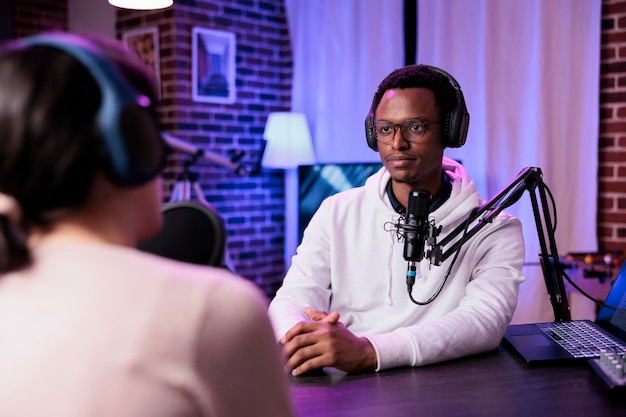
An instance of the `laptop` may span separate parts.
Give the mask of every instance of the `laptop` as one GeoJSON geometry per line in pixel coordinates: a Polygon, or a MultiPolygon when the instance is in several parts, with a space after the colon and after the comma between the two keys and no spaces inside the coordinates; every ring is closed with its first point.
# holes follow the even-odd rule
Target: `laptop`
{"type": "Polygon", "coordinates": [[[503,340],[511,346],[529,363],[538,363],[552,361],[565,361],[590,359],[599,357],[601,349],[626,351],[626,263],[624,263],[617,276],[604,304],[599,311],[594,321],[586,320],[574,320],[558,322],[509,325],[503,340]],[[589,335],[590,332],[599,334],[593,336],[589,335]]]}

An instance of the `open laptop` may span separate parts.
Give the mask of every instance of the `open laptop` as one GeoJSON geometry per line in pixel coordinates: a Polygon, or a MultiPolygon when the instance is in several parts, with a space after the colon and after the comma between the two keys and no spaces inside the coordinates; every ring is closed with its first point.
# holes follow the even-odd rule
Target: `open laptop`
{"type": "Polygon", "coordinates": [[[599,357],[601,348],[612,350],[626,351],[626,262],[620,270],[603,306],[598,313],[594,322],[587,320],[576,320],[561,322],[510,325],[504,337],[504,341],[510,345],[529,363],[537,363],[549,361],[576,360],[599,357]],[[590,326],[593,330],[601,333],[600,337],[606,340],[598,345],[590,340],[592,336],[577,336],[575,332],[581,332],[576,328],[585,328],[590,326]],[[572,341],[576,336],[578,340],[572,341]]]}

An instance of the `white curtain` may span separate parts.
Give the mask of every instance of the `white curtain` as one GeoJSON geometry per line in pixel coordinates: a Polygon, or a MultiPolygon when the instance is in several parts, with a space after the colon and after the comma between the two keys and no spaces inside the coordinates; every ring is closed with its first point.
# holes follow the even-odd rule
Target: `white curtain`
{"type": "MultiPolygon", "coordinates": [[[[403,18],[403,0],[285,0],[288,24],[292,46],[293,66],[292,111],[304,113],[307,117],[311,131],[315,156],[318,163],[380,162],[378,154],[366,146],[364,122],[378,83],[390,72],[404,63],[403,18]]],[[[298,215],[294,201],[286,201],[285,222],[285,262],[287,269],[296,250],[298,215]]],[[[293,178],[294,174],[287,172],[285,186],[285,197],[297,196],[297,182],[293,178]]]]}
{"type": "Polygon", "coordinates": [[[310,125],[317,162],[366,162],[379,161],[378,155],[367,147],[365,138],[364,121],[378,83],[390,72],[404,63],[403,18],[403,0],[285,0],[294,64],[292,99],[292,110],[305,113],[310,125]]]}
{"type": "MultiPolygon", "coordinates": [[[[418,61],[442,67],[455,76],[462,87],[471,116],[470,128],[467,143],[463,148],[447,151],[448,155],[461,160],[475,180],[484,198],[490,198],[511,181],[522,168],[529,166],[541,167],[544,175],[544,181],[553,192],[556,202],[558,220],[556,236],[559,253],[597,251],[596,219],[598,154],[599,72],[601,0],[419,0],[418,20],[418,61]]],[[[527,192],[520,202],[507,210],[521,218],[527,243],[527,283],[523,285],[517,321],[536,321],[550,318],[551,310],[545,298],[539,309],[536,301],[545,294],[540,267],[531,265],[538,262],[539,245],[530,202],[527,192]]]]}
{"type": "MultiPolygon", "coordinates": [[[[598,153],[599,71],[601,0],[419,0],[417,61],[443,68],[454,76],[461,85],[471,116],[468,139],[464,148],[447,150],[447,155],[461,160],[475,180],[483,198],[489,199],[510,182],[523,167],[534,166],[542,168],[544,181],[555,195],[558,220],[556,236],[559,253],[597,251],[596,220],[598,153]]],[[[362,124],[376,87],[385,75],[404,64],[402,0],[285,0],[291,34],[294,60],[293,111],[303,111],[309,118],[318,162],[346,162],[377,161],[379,156],[366,147],[362,124]]],[[[538,262],[539,245],[530,201],[526,192],[521,201],[506,210],[521,218],[527,243],[527,281],[523,286],[516,322],[550,320],[551,308],[548,302],[538,262]]]]}

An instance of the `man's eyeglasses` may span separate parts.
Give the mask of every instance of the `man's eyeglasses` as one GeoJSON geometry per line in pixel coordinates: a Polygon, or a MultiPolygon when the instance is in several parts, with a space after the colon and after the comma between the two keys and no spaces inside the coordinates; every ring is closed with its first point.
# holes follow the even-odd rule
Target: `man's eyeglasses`
{"type": "Polygon", "coordinates": [[[426,122],[419,119],[409,119],[399,124],[395,124],[385,121],[375,122],[376,137],[379,142],[386,144],[391,144],[395,135],[396,127],[399,127],[402,135],[404,139],[410,142],[417,142],[423,137],[429,125],[433,124],[437,124],[440,122],[426,122]]]}

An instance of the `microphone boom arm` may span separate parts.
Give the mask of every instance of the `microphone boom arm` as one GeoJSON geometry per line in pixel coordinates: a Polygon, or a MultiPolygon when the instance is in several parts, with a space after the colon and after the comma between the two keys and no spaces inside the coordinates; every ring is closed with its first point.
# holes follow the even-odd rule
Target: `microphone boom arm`
{"type": "Polygon", "coordinates": [[[560,262],[545,192],[546,187],[543,182],[541,169],[537,167],[527,167],[520,172],[517,177],[495,196],[469,215],[465,222],[457,227],[439,243],[434,242],[438,233],[431,224],[430,240],[431,248],[428,252],[431,264],[439,265],[455,252],[470,238],[495,218],[501,211],[517,202],[526,190],[530,194],[534,218],[540,245],[540,259],[544,278],[554,312],[555,321],[565,321],[571,319],[563,278],[563,270],[560,262]],[[470,224],[480,217],[482,217],[473,228],[467,231],[464,236],[444,252],[442,248],[467,229],[466,224],[470,224]]]}
{"type": "Polygon", "coordinates": [[[243,152],[240,152],[230,159],[226,158],[165,132],[160,133],[168,145],[175,150],[194,155],[194,161],[200,157],[208,160],[213,163],[233,170],[238,174],[242,175],[247,174],[258,174],[266,143],[265,139],[262,141],[259,159],[258,160],[253,168],[247,167],[237,162],[243,157],[243,152]]]}

